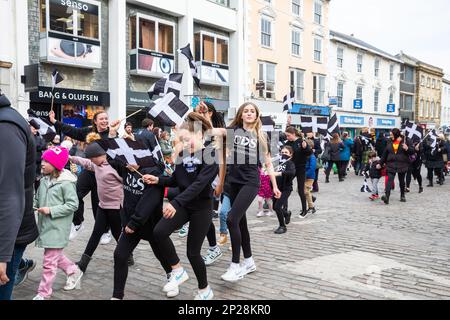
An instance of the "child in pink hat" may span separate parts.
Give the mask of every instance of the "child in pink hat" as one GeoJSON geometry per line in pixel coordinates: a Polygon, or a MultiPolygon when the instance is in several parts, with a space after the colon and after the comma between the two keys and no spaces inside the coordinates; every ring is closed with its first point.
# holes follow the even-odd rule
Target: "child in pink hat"
{"type": "Polygon", "coordinates": [[[37,294],[33,300],[40,300],[49,299],[53,294],[52,286],[56,276],[57,269],[62,269],[66,274],[68,278],[64,290],[72,290],[79,287],[83,273],[78,267],[63,254],[63,249],[69,244],[69,237],[73,215],[78,207],[78,198],[76,192],[76,177],[69,171],[64,168],[68,161],[69,153],[67,149],[62,147],[52,147],[43,154],[41,168],[43,176],[39,187],[35,196],[34,207],[38,213],[38,222],[39,236],[36,242],[36,246],[44,249],[43,273],[37,294]]]}

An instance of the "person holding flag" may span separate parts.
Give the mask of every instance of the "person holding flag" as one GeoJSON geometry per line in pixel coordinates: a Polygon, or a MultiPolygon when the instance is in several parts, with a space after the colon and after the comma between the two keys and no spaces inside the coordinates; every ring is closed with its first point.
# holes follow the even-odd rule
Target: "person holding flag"
{"type": "Polygon", "coordinates": [[[443,185],[444,181],[443,170],[445,164],[444,163],[443,155],[447,152],[442,137],[437,136],[434,130],[429,132],[424,142],[425,165],[428,171],[427,177],[429,181],[428,187],[433,187],[434,183],[433,178],[433,172],[436,176],[438,185],[443,185]]]}

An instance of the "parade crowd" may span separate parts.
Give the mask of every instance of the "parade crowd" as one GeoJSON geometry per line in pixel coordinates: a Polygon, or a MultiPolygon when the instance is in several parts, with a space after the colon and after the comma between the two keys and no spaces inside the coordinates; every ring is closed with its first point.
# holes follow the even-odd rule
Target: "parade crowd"
{"type": "Polygon", "coordinates": [[[0,194],[2,202],[0,209],[0,300],[10,300],[15,285],[20,285],[37,264],[24,256],[26,247],[33,244],[44,249],[42,276],[34,301],[51,299],[57,270],[61,269],[67,275],[66,292],[80,287],[83,277],[89,277],[89,266],[99,245],[115,241],[113,287],[110,298],[114,300],[124,299],[129,266],[134,264],[133,251],[141,241],[148,241],[162,268],[161,288],[164,295],[170,298],[177,297],[183,284],[190,277],[181,262],[171,237],[175,232],[186,239],[187,256],[198,283],[197,300],[213,300],[214,292],[208,282],[207,267],[222,257],[224,248],[231,243],[232,259],[221,277],[226,282],[237,282],[257,270],[252,251],[250,232],[247,222],[247,211],[254,201],[258,201],[258,217],[276,215],[278,223],[273,232],[278,235],[286,234],[292,215],[305,218],[316,213],[315,205],[320,183],[343,183],[350,173],[361,177],[362,191],[370,193],[368,201],[382,201],[388,206],[393,189],[400,189],[400,201],[406,202],[406,194],[412,191],[412,180],[418,181],[418,193],[423,193],[422,165],[426,166],[428,187],[445,184],[450,143],[442,133],[434,140],[429,136],[419,139],[410,139],[400,128],[392,129],[388,135],[376,135],[366,127],[353,139],[345,132],[333,132],[327,139],[313,132],[305,134],[288,123],[284,132],[270,135],[280,141],[275,151],[262,127],[260,110],[254,103],[245,103],[238,110],[232,122],[228,125],[210,102],[203,101],[186,116],[182,124],[167,131],[154,127],[153,119],[144,119],[139,129],[121,121],[110,121],[106,110],[95,113],[92,127],[76,128],[56,120],[54,112],[50,112],[50,121],[61,135],[48,142],[41,137],[35,123],[27,121],[11,107],[6,96],[0,95],[0,194]],[[120,138],[139,142],[154,155],[152,162],[145,167],[120,161],[105,150],[101,141],[119,138],[118,132],[122,125],[126,133],[120,138]],[[64,250],[84,229],[84,199],[90,192],[95,223],[83,253],[75,263],[65,256],[64,250]],[[289,209],[289,200],[294,190],[294,179],[302,207],[297,213],[289,209]],[[218,215],[220,226],[217,238],[213,215],[218,215]],[[206,238],[209,248],[202,254],[202,247],[206,238]],[[326,178],[319,180],[321,170],[326,178]]]}

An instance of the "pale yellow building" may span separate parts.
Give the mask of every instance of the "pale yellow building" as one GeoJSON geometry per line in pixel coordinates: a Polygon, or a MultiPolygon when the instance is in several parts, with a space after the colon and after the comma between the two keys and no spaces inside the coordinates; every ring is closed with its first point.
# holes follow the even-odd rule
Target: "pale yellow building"
{"type": "Polygon", "coordinates": [[[247,0],[244,9],[245,24],[244,37],[247,44],[245,58],[247,71],[246,92],[246,99],[255,102],[261,109],[265,115],[272,115],[278,125],[285,124],[287,115],[283,111],[283,97],[294,90],[296,103],[291,113],[292,123],[297,126],[300,122],[300,113],[307,114],[326,115],[328,104],[327,75],[329,36],[329,0],[247,0]]]}

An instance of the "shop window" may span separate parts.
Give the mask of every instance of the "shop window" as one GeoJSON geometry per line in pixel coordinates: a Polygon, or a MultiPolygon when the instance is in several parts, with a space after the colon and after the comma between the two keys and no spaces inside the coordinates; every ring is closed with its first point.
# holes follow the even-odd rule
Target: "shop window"
{"type": "Polygon", "coordinates": [[[41,46],[41,60],[53,63],[57,63],[89,68],[101,68],[101,44],[100,40],[101,28],[101,3],[96,0],[73,1],[63,0],[40,0],[40,31],[46,34],[41,34],[40,44],[41,46]]]}
{"type": "Polygon", "coordinates": [[[213,37],[206,35],[204,35],[203,38],[203,59],[201,60],[214,63],[215,61],[214,39],[213,37]]]}
{"type": "Polygon", "coordinates": [[[132,74],[136,74],[154,77],[159,77],[175,72],[174,64],[175,38],[174,40],[175,28],[175,23],[138,13],[130,18],[130,69],[132,74]]]}
{"type": "Polygon", "coordinates": [[[224,39],[217,39],[217,63],[224,64],[222,65],[227,65],[228,63],[228,40],[224,39]]]}

